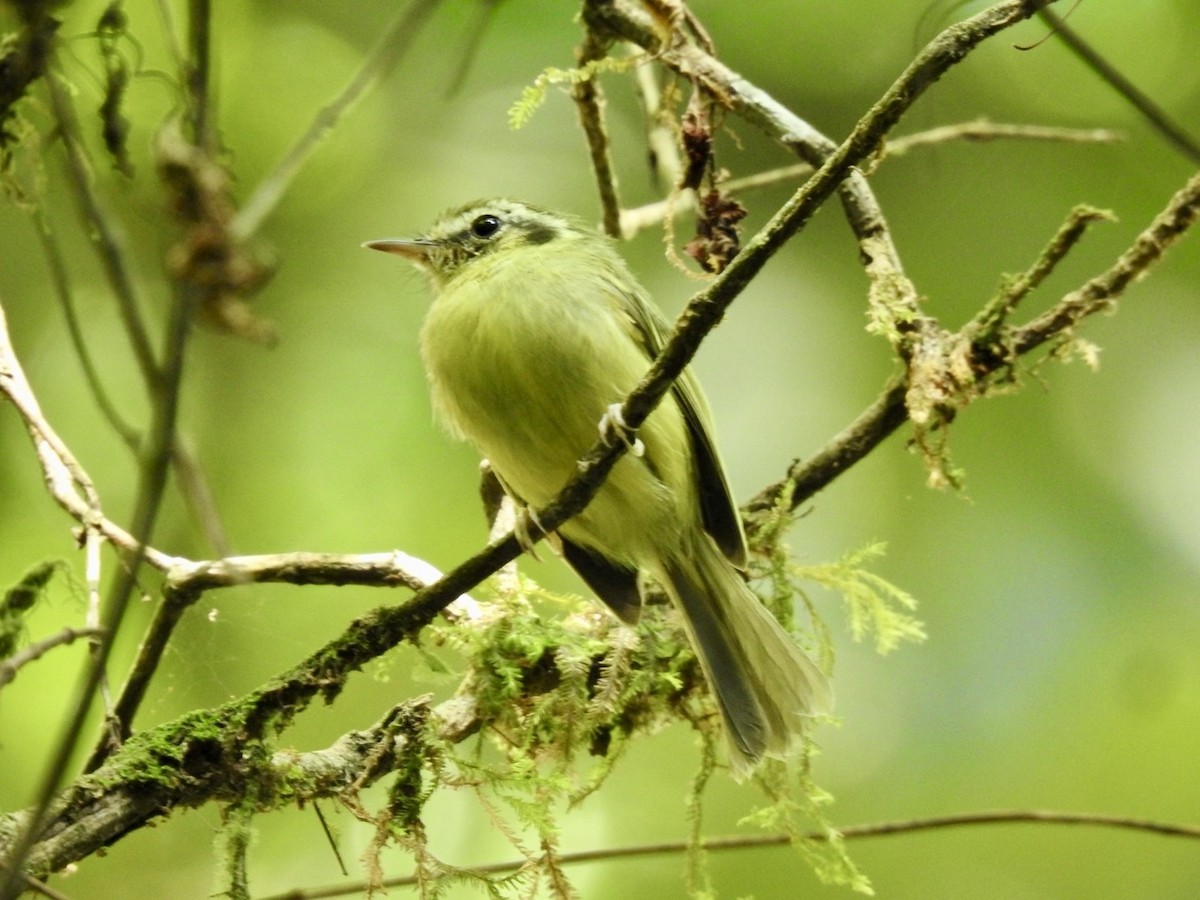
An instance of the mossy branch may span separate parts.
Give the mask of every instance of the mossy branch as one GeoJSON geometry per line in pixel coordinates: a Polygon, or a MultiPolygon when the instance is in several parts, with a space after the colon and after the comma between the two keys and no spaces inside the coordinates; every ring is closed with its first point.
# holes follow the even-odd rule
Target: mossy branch
{"type": "MultiPolygon", "coordinates": [[[[960,407],[984,394],[981,389],[991,378],[1008,375],[1015,360],[1051,340],[1070,340],[1073,328],[1087,316],[1107,310],[1137,278],[1143,277],[1200,218],[1200,172],[1191,177],[1113,265],[1024,325],[1014,327],[1002,321],[1023,291],[1003,295],[998,303],[986,305],[980,315],[944,345],[955,348],[943,357],[942,379],[932,378],[948,385],[961,378],[960,387],[970,386],[970,390],[953,393],[960,407]],[[964,379],[955,373],[970,373],[964,379]],[[989,340],[979,340],[986,333],[989,340]]],[[[789,492],[792,508],[798,507],[870,452],[909,419],[909,384],[897,378],[845,429],[810,458],[793,463],[784,479],[762,491],[743,508],[753,531],[756,521],[774,509],[782,492],[789,492]]],[[[1039,282],[1076,241],[1087,224],[1105,218],[1087,210],[1073,213],[1018,285],[1039,282]]]]}

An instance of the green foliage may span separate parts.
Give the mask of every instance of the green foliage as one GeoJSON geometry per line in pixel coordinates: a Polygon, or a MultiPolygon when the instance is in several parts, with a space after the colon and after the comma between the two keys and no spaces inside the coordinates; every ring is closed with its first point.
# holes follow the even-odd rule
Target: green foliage
{"type": "Polygon", "coordinates": [[[547,67],[528,85],[523,89],[521,96],[508,110],[508,120],[510,127],[515,130],[525,126],[545,101],[549,86],[565,84],[574,86],[592,79],[603,73],[622,73],[630,70],[643,61],[642,56],[632,56],[620,59],[605,57],[587,62],[581,67],[566,69],[547,67]]]}
{"type": "Polygon", "coordinates": [[[822,565],[795,566],[792,570],[797,578],[813,581],[841,595],[848,611],[851,634],[857,642],[873,633],[876,652],[888,654],[903,642],[921,642],[926,636],[923,624],[909,613],[918,605],[912,595],[868,569],[867,565],[885,555],[885,543],[874,543],[849,553],[836,562],[822,565]]]}
{"type": "MultiPolygon", "coordinates": [[[[470,790],[494,827],[527,862],[523,869],[499,879],[466,872],[437,859],[429,852],[418,815],[408,814],[406,825],[392,829],[391,838],[411,853],[418,869],[417,881],[427,896],[439,896],[449,884],[470,881],[496,897],[509,895],[519,886],[532,894],[540,883],[556,898],[575,894],[556,858],[561,815],[590,797],[612,772],[630,738],[681,716],[700,733],[701,752],[688,800],[690,850],[687,863],[687,888],[694,897],[714,897],[703,849],[703,796],[718,767],[719,719],[675,613],[668,604],[650,604],[635,632],[589,601],[551,595],[526,578],[507,573],[503,585],[475,614],[433,624],[424,633],[424,657],[437,672],[446,670],[435,649],[451,649],[467,662],[457,696],[469,697],[481,727],[478,738],[459,745],[430,738],[418,811],[433,789],[470,790]]],[[[815,749],[810,745],[788,765],[772,760],[754,779],[769,803],[746,818],[746,823],[793,833],[797,848],[822,879],[868,892],[869,884],[845,854],[845,848],[822,811],[831,798],[809,778],[809,760],[815,749]],[[818,840],[802,837],[814,831],[824,836],[818,840]]],[[[859,619],[872,621],[882,644],[907,632],[900,615],[888,612],[890,602],[908,597],[859,567],[878,548],[869,548],[834,565],[813,570],[822,582],[842,584],[859,619]]],[[[401,824],[391,810],[379,819],[401,824]]]]}
{"type": "Polygon", "coordinates": [[[879,542],[851,552],[836,562],[817,565],[799,565],[794,562],[784,539],[797,514],[792,511],[792,489],[789,485],[780,491],[775,506],[760,519],[754,534],[754,548],[760,560],[755,572],[766,578],[772,591],[768,605],[785,626],[792,626],[797,600],[807,610],[819,645],[819,654],[828,664],[831,660],[832,642],[826,626],[800,585],[804,581],[815,582],[841,595],[849,613],[849,626],[856,641],[874,632],[876,651],[887,654],[904,641],[922,641],[926,636],[922,623],[910,614],[917,604],[913,596],[868,569],[866,565],[884,556],[886,544],[879,542]]]}
{"type": "Polygon", "coordinates": [[[772,802],[742,819],[741,824],[753,825],[767,831],[788,834],[793,847],[802,855],[818,877],[825,883],[845,886],[865,895],[874,893],[868,878],[858,870],[846,851],[844,840],[825,816],[824,809],[832,802],[832,797],[813,783],[809,771],[809,753],[799,759],[785,763],[769,759],[756,774],[755,781],[772,802]]]}

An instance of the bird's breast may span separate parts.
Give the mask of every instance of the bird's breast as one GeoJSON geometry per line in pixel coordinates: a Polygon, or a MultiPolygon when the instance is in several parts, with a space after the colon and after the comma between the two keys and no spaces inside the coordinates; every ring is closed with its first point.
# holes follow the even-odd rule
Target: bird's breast
{"type": "MultiPolygon", "coordinates": [[[[452,432],[471,441],[520,499],[536,507],[544,506],[574,474],[576,463],[599,439],[598,423],[609,406],[624,399],[651,365],[616,294],[605,281],[580,280],[552,267],[535,277],[507,278],[504,270],[448,288],[435,301],[423,327],[421,344],[436,413],[452,432]]],[[[580,544],[596,548],[609,558],[635,565],[660,553],[663,544],[673,543],[682,524],[698,520],[690,445],[683,416],[670,394],[638,431],[646,449],[643,458],[622,458],[586,511],[564,526],[564,533],[580,544]]]]}

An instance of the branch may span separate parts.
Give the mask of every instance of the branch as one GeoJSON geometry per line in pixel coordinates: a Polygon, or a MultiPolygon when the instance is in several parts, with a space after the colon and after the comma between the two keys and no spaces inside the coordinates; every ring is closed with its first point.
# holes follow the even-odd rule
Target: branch
{"type": "Polygon", "coordinates": [[[359,69],[336,97],[318,112],[315,118],[277,166],[256,187],[233,220],[230,231],[236,239],[245,240],[253,236],[276,207],[294,178],[314,152],[324,137],[342,118],[377,80],[386,75],[402,58],[424,21],[438,4],[439,0],[414,0],[383,34],[359,69]]]}
{"type": "MultiPolygon", "coordinates": [[[[1138,818],[1042,810],[995,810],[916,819],[853,825],[837,830],[838,836],[847,840],[886,836],[974,825],[1033,824],[1079,825],[1149,832],[1162,835],[1200,839],[1200,827],[1138,818]]],[[[684,840],[556,854],[555,862],[563,865],[686,853],[696,848],[684,840]]],[[[794,844],[795,836],[786,834],[736,835],[701,839],[699,849],[708,852],[787,846],[794,844]]],[[[364,884],[340,884],[322,888],[300,889],[266,897],[261,900],[314,900],[358,894],[364,890],[364,884]]],[[[470,867],[465,870],[479,877],[516,871],[529,864],[529,860],[522,859],[470,867]]],[[[412,886],[418,882],[416,875],[387,879],[378,886],[385,888],[412,886]]],[[[818,831],[803,835],[802,839],[817,842],[830,840],[828,832],[818,831]]]]}
{"type": "MultiPolygon", "coordinates": [[[[958,347],[967,356],[962,362],[980,383],[1010,367],[1014,358],[1029,352],[1053,338],[1065,337],[1085,317],[1108,309],[1132,282],[1145,275],[1200,217],[1200,171],[1187,182],[1111,267],[1026,324],[995,337],[1005,345],[999,349],[995,343],[971,347],[979,322],[969,324],[959,335],[958,347]]],[[[910,417],[906,406],[907,386],[894,381],[851,425],[810,458],[793,464],[784,480],[763,490],[744,507],[751,521],[775,508],[785,492],[790,492],[789,507],[795,509],[873,449],[910,417]]],[[[1039,281],[1046,273],[1045,254],[1027,276],[1039,281]]],[[[1065,252],[1070,240],[1056,252],[1065,252]]]]}
{"type": "Polygon", "coordinates": [[[117,302],[117,306],[138,367],[147,389],[151,389],[160,376],[134,285],[134,278],[129,269],[123,235],[104,209],[91,181],[91,170],[81,141],[79,124],[66,87],[61,83],[59,74],[51,71],[45,79],[51,105],[66,152],[70,185],[85,225],[84,231],[90,236],[117,302]]]}
{"type": "MultiPolygon", "coordinates": [[[[408,587],[417,591],[436,582],[443,575],[431,564],[397,550],[388,553],[345,555],[300,552],[259,556],[234,557],[208,562],[194,562],[178,558],[168,571],[162,599],[139,647],[136,658],[113,710],[114,717],[123,722],[131,723],[157,670],[172,633],[184,613],[208,590],[257,583],[287,583],[301,585],[363,585],[377,587],[408,587]]],[[[444,611],[448,617],[474,619],[480,617],[480,604],[464,593],[452,601],[444,611]]],[[[100,765],[108,751],[95,751],[86,768],[90,771],[100,765]]]]}
{"type": "MultiPolygon", "coordinates": [[[[1082,129],[999,123],[977,120],[934,128],[886,141],[880,156],[882,161],[903,156],[914,150],[956,141],[985,142],[996,140],[1023,140],[1074,143],[1111,143],[1124,139],[1120,132],[1104,129],[1082,129]]],[[[694,203],[694,192],[687,190],[679,199],[671,198],[620,211],[620,237],[630,239],[644,229],[661,223],[680,202],[687,204],[694,203]]],[[[721,190],[733,196],[762,188],[799,181],[810,176],[815,169],[810,163],[800,163],[721,182],[721,190]]]]}
{"type": "MultiPolygon", "coordinates": [[[[368,786],[406,762],[407,755],[421,753],[420,735],[429,712],[423,698],[399,704],[367,730],[348,732],[327,749],[305,753],[284,750],[258,760],[246,754],[247,747],[232,735],[215,732],[209,726],[221,723],[232,729],[236,722],[236,702],[209,713],[194,713],[133,738],[92,776],[83,777],[54,802],[46,829],[26,859],[26,872],[41,878],[103,849],[133,831],[175,809],[196,807],[210,801],[239,802],[249,795],[267,801],[268,793],[254,784],[270,785],[271,808],[324,797],[341,797],[368,786]],[[159,767],[157,777],[151,777],[138,763],[159,767]]],[[[29,812],[0,818],[0,833],[28,826],[29,812]]],[[[7,867],[11,859],[0,844],[0,863],[7,867]]]]}
{"type": "MultiPolygon", "coordinates": [[[[623,419],[631,429],[638,429],[693,357],[702,339],[781,245],[799,231],[858,164],[872,154],[882,138],[926,87],[985,38],[1031,14],[1037,4],[1003,3],[946,32],[929,46],[839,147],[829,154],[816,173],[707,287],[692,298],[644,379],[622,404],[623,419]]],[[[442,608],[522,552],[517,539],[512,533],[498,540],[399,607],[376,609],[357,620],[344,634],[234,706],[223,707],[219,714],[240,746],[262,737],[270,729],[284,728],[317,694],[329,700],[337,695],[351,673],[425,626],[442,608]]],[[[586,506],[626,447],[622,441],[608,447],[600,440],[580,462],[577,474],[537,517],[545,532],[551,532],[586,506]]],[[[884,250],[891,245],[879,218],[865,236],[884,250]]]]}
{"type": "Polygon", "coordinates": [[[1196,172],[1112,266],[1063,298],[1057,305],[1018,330],[1013,337],[1013,346],[1017,353],[1026,353],[1053,337],[1066,333],[1083,318],[1111,308],[1114,301],[1136,280],[1142,277],[1195,224],[1200,213],[1200,172],[1196,172]]]}
{"type": "MultiPolygon", "coordinates": [[[[837,187],[872,284],[870,301],[877,328],[890,337],[904,360],[933,332],[934,323],[918,309],[916,292],[906,277],[884,216],[864,175],[855,167],[875,152],[890,129],[931,85],[987,38],[1030,17],[1054,0],[1006,0],[944,30],[928,44],[839,146],[759,88],[723,64],[677,29],[671,29],[668,39],[654,21],[626,0],[584,0],[583,18],[589,29],[600,36],[636,43],[679,74],[699,84],[721,103],[780,142],[807,162],[820,167],[813,180],[834,177],[834,184],[822,186],[812,193],[819,206],[832,188],[837,187]]],[[[791,212],[772,253],[811,216],[815,208],[791,212]]]]}
{"type": "Polygon", "coordinates": [[[1066,23],[1064,19],[1049,9],[1039,11],[1039,17],[1051,26],[1054,32],[1088,67],[1126,99],[1165,139],[1194,164],[1200,164],[1200,142],[1178,123],[1173,120],[1165,110],[1121,73],[1066,23]]]}
{"type": "Polygon", "coordinates": [[[35,661],[57,646],[69,645],[78,639],[97,637],[104,633],[98,628],[76,628],[66,627],[59,632],[32,643],[13,655],[0,661],[0,689],[13,681],[22,667],[35,661]]]}
{"type": "MultiPolygon", "coordinates": [[[[613,237],[620,236],[620,204],[617,192],[617,181],[609,148],[610,144],[604,118],[605,99],[599,83],[598,73],[573,83],[572,95],[577,108],[579,120],[588,145],[592,167],[596,180],[602,208],[602,224],[604,232],[613,237]]],[[[577,65],[582,69],[591,63],[604,58],[607,43],[598,39],[593,32],[587,31],[583,42],[576,52],[577,65]]]]}

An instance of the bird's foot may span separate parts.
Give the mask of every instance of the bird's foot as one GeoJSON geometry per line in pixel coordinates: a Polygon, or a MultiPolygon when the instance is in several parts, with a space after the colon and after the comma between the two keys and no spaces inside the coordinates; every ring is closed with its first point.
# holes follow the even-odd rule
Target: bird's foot
{"type": "Polygon", "coordinates": [[[614,437],[624,443],[631,454],[636,457],[643,457],[645,450],[644,443],[637,437],[635,430],[628,427],[624,420],[621,403],[613,403],[606,410],[599,423],[599,430],[601,438],[606,444],[611,444],[614,437]]]}
{"type": "Polygon", "coordinates": [[[542,526],[535,511],[531,507],[522,505],[517,510],[513,526],[513,533],[522,549],[535,560],[541,562],[535,547],[536,542],[533,536],[532,528],[536,528],[542,536],[548,536],[548,532],[542,526]]]}

